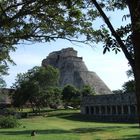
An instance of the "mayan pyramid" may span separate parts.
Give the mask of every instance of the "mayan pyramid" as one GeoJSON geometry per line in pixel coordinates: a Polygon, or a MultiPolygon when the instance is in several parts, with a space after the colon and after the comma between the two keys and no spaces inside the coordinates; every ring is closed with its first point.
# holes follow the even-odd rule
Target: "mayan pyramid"
{"type": "Polygon", "coordinates": [[[71,84],[78,88],[82,88],[85,85],[89,85],[95,89],[96,94],[109,94],[113,93],[111,91],[106,85],[99,77],[95,72],[88,71],[88,70],[83,60],[82,61],[82,57],[78,57],[77,55],[77,51],[72,48],[67,48],[65,49],[61,49],[63,50],[53,52],[48,55],[47,58],[42,61],[42,66],[45,66],[50,65],[54,67],[59,69],[60,73],[60,76],[59,85],[62,87],[68,84],[71,84]]]}

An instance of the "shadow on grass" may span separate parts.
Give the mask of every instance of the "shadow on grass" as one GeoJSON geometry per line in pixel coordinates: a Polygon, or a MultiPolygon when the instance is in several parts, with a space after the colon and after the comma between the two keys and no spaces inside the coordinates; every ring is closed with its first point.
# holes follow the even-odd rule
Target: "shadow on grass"
{"type": "MultiPolygon", "coordinates": [[[[103,132],[112,132],[113,134],[113,130],[116,134],[117,131],[125,129],[127,130],[127,129],[131,128],[131,126],[129,127],[130,126],[125,127],[117,126],[105,126],[103,127],[99,126],[101,127],[90,128],[86,127],[88,128],[84,127],[86,128],[77,128],[69,130],[57,129],[40,130],[35,129],[37,130],[35,130],[37,133],[37,135],[58,134],[85,134],[86,136],[86,133],[92,133],[91,136],[93,133],[93,136],[95,132],[95,134],[97,133],[99,134],[103,132]]],[[[6,130],[2,130],[1,132],[0,130],[0,134],[12,136],[13,135],[23,135],[30,136],[32,131],[33,130],[20,130],[22,131],[14,130],[16,131],[12,130],[14,131],[10,130],[11,131],[6,130]]],[[[122,138],[118,139],[115,140],[140,140],[140,135],[136,134],[138,135],[126,135],[122,138]]]]}
{"type": "Polygon", "coordinates": [[[131,135],[130,137],[130,135],[126,138],[121,139],[124,140],[140,140],[140,134],[138,135],[131,135]]]}
{"type": "MultiPolygon", "coordinates": [[[[57,129],[40,130],[35,129],[37,130],[34,130],[38,133],[36,134],[60,134],[71,133],[75,134],[76,133],[80,133],[78,134],[82,133],[80,134],[87,133],[101,132],[106,131],[114,131],[114,130],[116,131],[120,129],[121,127],[116,126],[113,126],[109,127],[103,127],[87,128],[77,128],[69,130],[57,129]]],[[[7,131],[2,130],[4,131],[0,131],[0,134],[9,135],[30,135],[33,130],[24,130],[20,131],[16,130],[17,131],[11,131],[11,130],[9,131],[5,130],[7,131]]]]}
{"type": "MultiPolygon", "coordinates": [[[[40,114],[38,114],[39,116],[50,117],[56,117],[65,119],[75,121],[90,122],[94,122],[109,123],[126,123],[126,124],[130,123],[128,124],[132,123],[130,124],[137,123],[132,121],[132,122],[126,120],[122,120],[118,121],[117,119],[108,118],[108,117],[105,119],[101,118],[103,117],[97,117],[99,116],[94,117],[91,115],[86,115],[78,113],[77,110],[67,109],[55,109],[51,110],[42,110],[40,114]],[[43,114],[44,113],[46,114],[43,114]]],[[[33,113],[34,114],[30,113],[30,116],[37,116],[37,115],[33,113]]]]}
{"type": "MultiPolygon", "coordinates": [[[[106,129],[109,129],[108,127],[104,127],[102,128],[78,128],[69,130],[57,129],[40,130],[34,130],[36,131],[38,135],[47,134],[64,134],[68,133],[66,134],[70,133],[75,134],[80,133],[78,134],[82,133],[80,134],[86,133],[90,133],[99,132],[106,131],[106,129]]],[[[7,135],[30,135],[33,130],[24,130],[20,131],[16,130],[17,131],[10,131],[12,130],[8,131],[7,130],[5,131],[0,131],[0,134],[7,135]]],[[[114,128],[110,128],[111,129],[112,129],[114,128]]]]}
{"type": "Polygon", "coordinates": [[[79,113],[75,112],[77,113],[73,112],[75,113],[71,112],[62,112],[58,113],[50,113],[49,115],[49,112],[47,117],[56,117],[65,119],[75,121],[80,121],[89,122],[94,120],[93,117],[92,117],[88,115],[83,115],[79,113]]]}
{"type": "MultiPolygon", "coordinates": [[[[59,134],[70,133],[70,131],[58,129],[51,129],[49,130],[35,130],[37,134],[59,134]]],[[[34,130],[24,130],[20,131],[16,130],[17,131],[0,131],[0,134],[9,135],[31,135],[31,132],[34,130]]]]}
{"type": "Polygon", "coordinates": [[[58,114],[57,117],[70,120],[75,121],[89,122],[95,121],[94,118],[88,115],[83,115],[79,113],[73,113],[67,114],[69,113],[65,113],[61,114],[58,114]]]}
{"type": "Polygon", "coordinates": [[[42,110],[39,112],[31,112],[33,111],[29,112],[29,116],[31,117],[40,116],[46,116],[50,117],[62,115],[70,114],[74,112],[75,112],[75,110],[69,109],[65,110],[67,109],[48,109],[50,110],[45,109],[47,110],[42,110]]]}
{"type": "Polygon", "coordinates": [[[120,121],[113,119],[115,120],[108,119],[104,119],[100,117],[96,117],[96,118],[90,115],[85,115],[78,113],[68,113],[70,114],[66,113],[62,113],[64,114],[58,114],[56,115],[57,117],[65,119],[75,121],[88,122],[92,122],[107,123],[121,123],[125,124],[123,123],[128,124],[134,124],[137,122],[133,122],[121,121],[120,119],[120,121]]]}
{"type": "MultiPolygon", "coordinates": [[[[38,133],[36,134],[58,134],[73,133],[85,133],[94,132],[103,131],[103,129],[97,128],[93,129],[95,128],[79,128],[75,129],[69,130],[56,129],[42,130],[34,130],[38,133]]],[[[5,130],[7,131],[0,131],[0,134],[9,135],[30,135],[33,130],[27,130],[17,131],[19,130],[13,131],[9,131],[5,130]]]]}
{"type": "Polygon", "coordinates": [[[80,128],[72,129],[73,133],[82,133],[80,134],[87,133],[93,133],[100,132],[98,133],[103,132],[116,131],[120,130],[122,127],[116,126],[111,126],[109,127],[102,127],[88,128],[80,128]]]}

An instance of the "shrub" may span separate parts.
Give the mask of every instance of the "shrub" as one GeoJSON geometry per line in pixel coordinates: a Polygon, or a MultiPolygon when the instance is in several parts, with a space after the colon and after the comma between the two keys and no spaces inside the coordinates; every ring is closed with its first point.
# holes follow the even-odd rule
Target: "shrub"
{"type": "Polygon", "coordinates": [[[0,128],[11,128],[18,127],[20,124],[16,118],[12,116],[5,116],[7,117],[4,116],[2,117],[0,117],[0,128]]]}

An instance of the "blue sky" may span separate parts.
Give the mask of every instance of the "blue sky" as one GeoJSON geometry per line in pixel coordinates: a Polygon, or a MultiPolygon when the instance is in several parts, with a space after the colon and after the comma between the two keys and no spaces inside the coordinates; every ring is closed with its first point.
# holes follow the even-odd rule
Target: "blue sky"
{"type": "MultiPolygon", "coordinates": [[[[100,78],[104,81],[111,90],[120,89],[123,83],[127,81],[128,81],[128,76],[127,78],[126,71],[131,67],[128,67],[128,63],[122,52],[118,53],[117,55],[113,52],[107,53],[103,56],[103,51],[102,44],[94,44],[94,47],[92,48],[88,46],[81,44],[77,46],[72,44],[68,41],[64,40],[57,40],[56,42],[46,43],[37,43],[29,45],[23,44],[19,45],[17,48],[16,52],[10,53],[11,57],[17,65],[15,66],[10,66],[9,72],[9,76],[6,76],[5,79],[7,83],[7,86],[10,87],[14,81],[15,78],[18,72],[19,73],[27,72],[28,69],[30,69],[35,66],[40,66],[43,59],[47,57],[47,56],[50,52],[60,50],[63,48],[72,47],[76,50],[78,51],[78,55],[79,57],[83,57],[83,61],[84,61],[88,69],[97,73],[100,78]]],[[[115,28],[119,27],[119,25],[125,24],[130,21],[122,21],[122,17],[123,15],[129,13],[127,12],[129,11],[125,10],[120,12],[120,11],[109,13],[107,12],[108,15],[115,28]]],[[[99,26],[104,24],[103,20],[98,20],[100,21],[97,21],[95,26],[99,26]]]]}

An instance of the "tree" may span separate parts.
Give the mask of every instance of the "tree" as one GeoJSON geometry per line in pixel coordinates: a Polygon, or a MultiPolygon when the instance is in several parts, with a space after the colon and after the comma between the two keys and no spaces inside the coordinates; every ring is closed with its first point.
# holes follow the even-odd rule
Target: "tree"
{"type": "MultiPolygon", "coordinates": [[[[46,105],[46,107],[48,102],[45,102],[49,100],[46,95],[46,93],[51,93],[50,91],[50,87],[57,86],[59,74],[58,70],[53,68],[54,67],[48,66],[46,68],[44,67],[35,67],[28,71],[27,73],[19,74],[18,73],[16,81],[13,85],[13,88],[15,88],[15,93],[13,96],[13,103],[16,107],[20,107],[28,103],[30,103],[31,106],[33,110],[37,109],[40,110],[40,108],[46,105]]],[[[50,94],[50,96],[54,96],[57,92],[58,93],[57,89],[54,89],[54,95],[50,94]]]]}
{"type": "Polygon", "coordinates": [[[43,105],[44,106],[48,106],[48,107],[56,109],[60,107],[59,106],[63,105],[62,104],[62,92],[61,88],[57,87],[49,87],[48,89],[44,91],[44,95],[42,101],[44,102],[43,105]]]}
{"type": "Polygon", "coordinates": [[[134,80],[130,80],[126,82],[125,82],[122,87],[123,87],[123,93],[135,93],[135,84],[134,80]]]}
{"type": "Polygon", "coordinates": [[[48,0],[11,0],[9,1],[5,0],[1,0],[0,3],[0,58],[0,71],[1,73],[1,69],[5,71],[4,67],[1,67],[2,65],[7,66],[7,63],[12,61],[10,57],[9,53],[16,50],[16,45],[23,43],[32,42],[47,42],[54,41],[59,38],[62,39],[66,39],[70,40],[73,37],[77,38],[77,35],[81,29],[90,26],[86,20],[84,19],[87,17],[82,15],[81,12],[84,8],[84,3],[80,0],[69,1],[65,0],[54,0],[56,1],[48,0]]]}
{"type": "Polygon", "coordinates": [[[130,80],[126,82],[122,85],[122,89],[114,90],[113,93],[118,94],[131,93],[135,93],[135,84],[134,80],[130,80]]]}
{"type": "Polygon", "coordinates": [[[116,54],[121,49],[129,62],[129,63],[132,68],[134,74],[135,82],[137,105],[138,116],[139,122],[139,127],[140,125],[140,49],[139,45],[140,29],[140,5],[140,1],[136,0],[112,0],[108,1],[104,0],[100,1],[100,0],[97,2],[97,0],[91,0],[91,2],[97,9],[107,26],[110,31],[110,35],[108,32],[109,31],[103,28],[101,31],[100,35],[98,35],[98,37],[100,36],[103,40],[105,44],[104,49],[104,54],[106,51],[110,51],[110,49],[115,50],[116,54]],[[105,8],[110,11],[117,9],[122,10],[127,7],[129,10],[130,14],[123,17],[127,18],[125,17],[130,17],[132,22],[124,27],[122,26],[116,30],[114,28],[109,19],[103,10],[103,8],[105,8]],[[106,37],[103,31],[106,30],[106,37]]]}
{"type": "Polygon", "coordinates": [[[1,75],[0,78],[0,88],[2,88],[6,87],[6,83],[3,79],[1,75]]]}
{"type": "MultiPolygon", "coordinates": [[[[8,69],[8,66],[4,64],[4,63],[0,61],[0,88],[2,88],[6,87],[6,83],[3,78],[4,75],[8,75],[8,71],[7,73],[8,69]]],[[[1,54],[0,56],[1,58],[1,54]]]]}
{"type": "Polygon", "coordinates": [[[121,89],[117,89],[119,90],[113,90],[112,92],[115,94],[123,94],[123,90],[121,89]]]}
{"type": "Polygon", "coordinates": [[[67,85],[63,88],[62,93],[62,98],[66,106],[69,105],[73,105],[76,106],[74,105],[78,103],[75,102],[77,101],[75,100],[80,98],[80,94],[78,89],[72,85],[67,85]]]}
{"type": "Polygon", "coordinates": [[[129,62],[129,63],[132,68],[134,74],[135,82],[137,105],[138,116],[139,120],[139,125],[140,123],[140,73],[140,49],[139,45],[140,27],[140,1],[134,0],[90,0],[86,1],[82,0],[88,5],[83,12],[87,14],[89,25],[92,25],[86,28],[86,32],[84,29],[84,35],[86,35],[88,41],[95,42],[97,42],[102,41],[104,44],[103,48],[104,46],[103,54],[104,54],[108,51],[112,50],[116,53],[120,52],[121,49],[129,62]],[[117,12],[117,10],[125,10],[123,9],[128,8],[130,13],[128,15],[124,15],[122,19],[130,18],[131,22],[124,26],[122,25],[121,24],[120,28],[115,29],[111,23],[105,12],[106,10],[109,11],[117,12]],[[100,17],[104,19],[105,25],[102,24],[99,29],[94,28],[94,20],[100,17]]]}
{"type": "Polygon", "coordinates": [[[84,85],[81,92],[82,96],[93,95],[95,95],[96,94],[93,88],[92,89],[89,85],[85,85],[85,87],[84,85]]]}
{"type": "Polygon", "coordinates": [[[129,79],[131,76],[132,79],[124,83],[122,87],[123,89],[122,88],[123,93],[135,93],[135,87],[134,74],[132,70],[132,68],[128,70],[127,71],[126,73],[129,79]]]}

